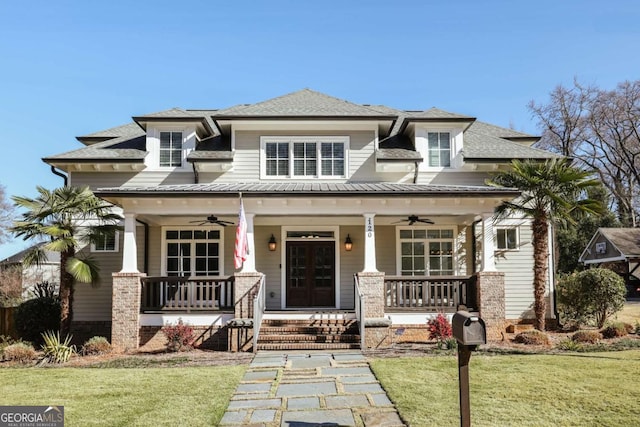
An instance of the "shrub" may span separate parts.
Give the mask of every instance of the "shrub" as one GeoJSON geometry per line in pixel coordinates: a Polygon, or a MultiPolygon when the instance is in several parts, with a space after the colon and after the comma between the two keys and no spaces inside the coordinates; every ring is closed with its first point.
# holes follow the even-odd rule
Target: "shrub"
{"type": "Polygon", "coordinates": [[[572,335],[571,340],[575,342],[582,343],[587,343],[594,344],[600,341],[604,337],[600,332],[592,330],[583,330],[577,332],[572,335]]]}
{"type": "Polygon", "coordinates": [[[547,334],[543,332],[536,330],[530,330],[528,331],[524,331],[517,334],[514,339],[514,342],[529,345],[549,345],[549,338],[547,334]]]}
{"type": "Polygon", "coordinates": [[[45,355],[45,359],[52,363],[63,363],[68,361],[73,353],[75,353],[75,346],[70,345],[71,340],[71,336],[66,336],[64,340],[61,340],[59,331],[55,333],[52,331],[48,331],[42,334],[44,342],[42,346],[45,355]]]}
{"type": "Polygon", "coordinates": [[[22,342],[17,342],[6,347],[3,352],[3,358],[8,361],[16,361],[22,363],[27,363],[31,361],[36,358],[36,352],[32,345],[28,343],[22,342]]]}
{"type": "Polygon", "coordinates": [[[0,270],[0,306],[5,307],[13,307],[18,305],[22,300],[22,269],[18,266],[10,266],[0,270]]]}
{"type": "Polygon", "coordinates": [[[557,348],[561,350],[570,351],[582,351],[585,349],[584,348],[583,344],[572,339],[564,339],[557,344],[557,348]]]}
{"type": "Polygon", "coordinates": [[[635,329],[634,332],[636,335],[640,335],[640,322],[636,320],[634,328],[635,329]]]}
{"type": "Polygon", "coordinates": [[[22,339],[38,344],[42,344],[42,333],[49,330],[58,330],[60,327],[60,304],[58,298],[52,298],[47,297],[32,299],[24,302],[17,307],[15,311],[15,326],[16,330],[22,339]]]}
{"type": "Polygon", "coordinates": [[[182,319],[179,319],[176,325],[166,324],[161,330],[167,340],[167,349],[170,351],[178,351],[189,348],[193,342],[195,337],[193,328],[190,325],[183,323],[182,319]]]}
{"type": "Polygon", "coordinates": [[[595,268],[572,274],[559,279],[557,285],[557,296],[558,308],[563,319],[580,324],[586,324],[593,320],[598,328],[602,328],[608,318],[623,308],[627,290],[623,279],[613,271],[601,268],[595,268]]]}
{"type": "Polygon", "coordinates": [[[622,337],[628,335],[634,329],[633,326],[627,323],[618,321],[619,322],[613,322],[609,324],[601,331],[604,338],[613,338],[622,337]]]}
{"type": "Polygon", "coordinates": [[[31,291],[32,295],[36,298],[46,298],[57,299],[58,297],[56,290],[55,284],[51,283],[47,281],[36,283],[31,291]]]}
{"type": "Polygon", "coordinates": [[[95,355],[106,354],[111,352],[111,346],[109,342],[105,337],[99,336],[94,336],[85,342],[82,347],[81,352],[84,355],[95,355]]]}
{"type": "Polygon", "coordinates": [[[437,317],[427,320],[427,328],[429,332],[429,340],[436,340],[438,344],[438,348],[443,348],[445,343],[446,339],[452,337],[452,328],[450,323],[446,317],[442,313],[438,313],[437,317]]]}

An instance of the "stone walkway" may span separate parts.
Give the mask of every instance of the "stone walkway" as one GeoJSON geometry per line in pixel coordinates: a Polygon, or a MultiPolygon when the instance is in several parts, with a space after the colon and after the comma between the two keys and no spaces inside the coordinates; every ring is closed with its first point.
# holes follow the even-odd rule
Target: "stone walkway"
{"type": "Polygon", "coordinates": [[[315,426],[330,427],[346,426],[359,427],[398,427],[404,425],[395,408],[371,371],[365,357],[359,351],[337,351],[333,352],[259,352],[255,356],[237,389],[221,421],[221,426],[288,427],[311,427],[315,426]]]}

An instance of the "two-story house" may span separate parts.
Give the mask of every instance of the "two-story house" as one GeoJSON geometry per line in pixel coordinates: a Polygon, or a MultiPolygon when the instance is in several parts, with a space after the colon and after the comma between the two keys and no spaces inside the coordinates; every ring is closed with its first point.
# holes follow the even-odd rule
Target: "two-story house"
{"type": "Polygon", "coordinates": [[[69,186],[90,186],[97,195],[123,210],[123,231],[92,250],[100,252],[102,276],[101,287],[76,286],[73,329],[86,335],[111,334],[114,347],[128,350],[161,344],[160,326],[180,318],[198,329],[200,345],[232,349],[282,348],[286,345],[309,348],[389,345],[407,326],[422,325],[437,312],[454,312],[460,304],[480,314],[496,335],[507,322],[533,316],[531,223],[522,219],[494,222],[494,207],[519,195],[517,190],[486,186],[485,181],[492,173],[508,167],[512,159],[549,159],[556,155],[530,147],[539,138],[434,108],[423,111],[403,111],[379,105],[360,105],[306,89],[266,101],[217,110],[171,110],[135,117],[132,123],[80,137],[83,148],[43,159],[53,167],[66,173],[69,186]],[[241,200],[247,224],[248,255],[241,269],[234,269],[234,247],[241,200]],[[329,321],[344,328],[339,336],[326,327],[329,321]],[[324,327],[308,335],[315,324],[324,327]]]}

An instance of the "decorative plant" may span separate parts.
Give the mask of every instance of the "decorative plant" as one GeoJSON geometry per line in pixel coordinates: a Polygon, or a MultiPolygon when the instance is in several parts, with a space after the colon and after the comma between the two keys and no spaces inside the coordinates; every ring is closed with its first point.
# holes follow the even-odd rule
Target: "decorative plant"
{"type": "Polygon", "coordinates": [[[550,341],[547,334],[538,330],[522,331],[514,337],[514,342],[529,345],[549,345],[550,341]]]}
{"type": "Polygon", "coordinates": [[[27,363],[35,359],[36,355],[36,351],[30,343],[21,342],[17,342],[6,347],[3,351],[3,358],[8,361],[16,361],[22,363],[27,363]]]}
{"type": "Polygon", "coordinates": [[[76,351],[75,346],[70,345],[72,337],[68,335],[61,341],[60,332],[47,331],[41,335],[45,343],[41,346],[44,353],[44,359],[52,363],[66,363],[76,351]]]}
{"type": "Polygon", "coordinates": [[[170,351],[179,351],[186,348],[189,348],[192,344],[194,340],[194,330],[190,325],[186,324],[180,318],[176,325],[166,324],[161,330],[167,340],[167,349],[170,351]]]}
{"type": "Polygon", "coordinates": [[[593,344],[597,343],[602,340],[603,336],[600,332],[592,330],[581,330],[583,331],[578,331],[572,335],[571,340],[575,342],[582,343],[586,343],[593,344]]]}
{"type": "Polygon", "coordinates": [[[429,333],[429,339],[437,341],[438,348],[449,348],[449,344],[447,343],[447,339],[452,337],[452,328],[451,324],[448,320],[442,313],[438,313],[436,317],[428,320],[427,325],[429,333]]]}
{"type": "Polygon", "coordinates": [[[81,352],[84,355],[93,355],[106,354],[111,352],[111,345],[108,340],[104,337],[100,336],[94,336],[85,342],[82,347],[81,352]]]}

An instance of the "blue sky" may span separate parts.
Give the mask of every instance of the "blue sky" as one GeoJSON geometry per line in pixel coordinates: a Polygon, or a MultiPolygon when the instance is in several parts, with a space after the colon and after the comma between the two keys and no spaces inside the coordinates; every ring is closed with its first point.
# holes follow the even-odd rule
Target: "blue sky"
{"type": "MultiPolygon", "coordinates": [[[[573,79],[611,89],[620,81],[640,79],[640,5],[635,1],[448,1],[219,1],[58,1],[0,1],[0,132],[5,159],[0,178],[9,195],[35,195],[35,185],[55,188],[63,183],[40,158],[82,147],[75,137],[129,122],[132,116],[173,108],[220,108],[239,103],[253,103],[307,87],[358,103],[383,104],[402,109],[424,109],[434,106],[526,132],[539,133],[525,105],[532,99],[542,103],[557,84],[571,84],[573,79]]],[[[20,241],[0,246],[0,260],[27,246],[20,241]]]]}

